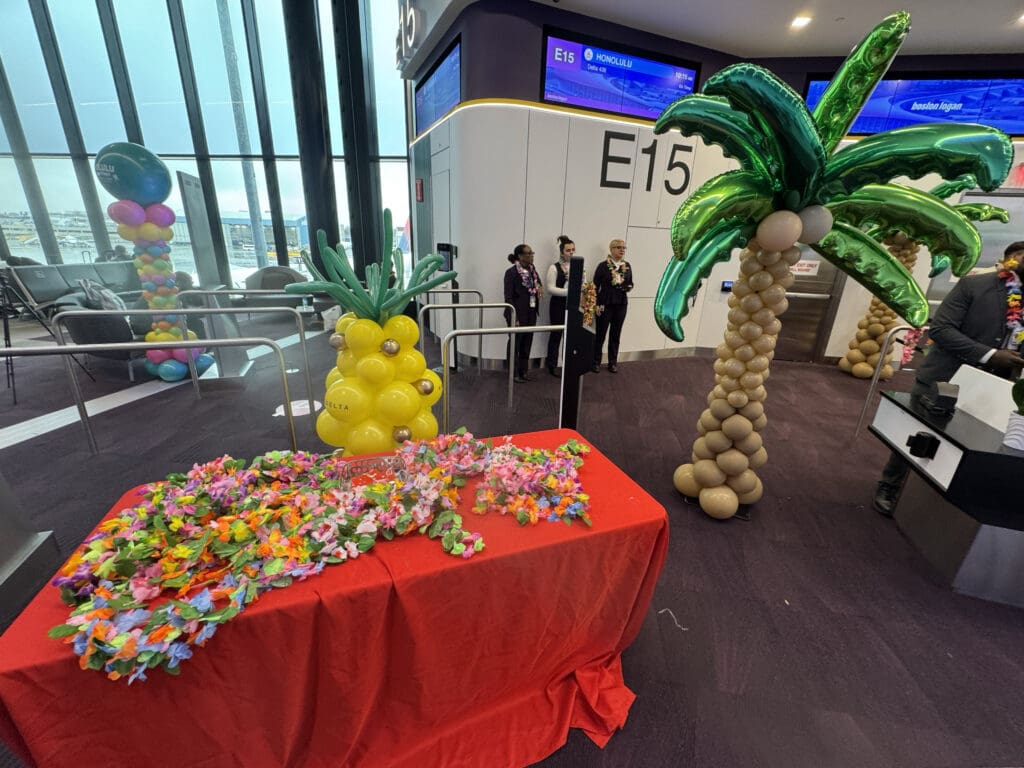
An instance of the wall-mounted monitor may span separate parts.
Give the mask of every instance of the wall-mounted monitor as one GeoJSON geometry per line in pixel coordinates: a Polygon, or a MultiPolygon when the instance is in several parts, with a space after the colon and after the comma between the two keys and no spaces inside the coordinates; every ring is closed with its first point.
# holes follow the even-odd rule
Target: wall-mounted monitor
{"type": "MultiPolygon", "coordinates": [[[[978,123],[998,128],[1011,135],[1024,135],[1024,78],[957,78],[953,79],[885,79],[880,82],[850,130],[850,134],[871,134],[921,123],[940,122],[978,123]]],[[[813,111],[830,81],[813,79],[809,83],[807,93],[807,106],[813,111]]]]}
{"type": "Polygon", "coordinates": [[[698,66],[694,63],[672,60],[665,57],[651,58],[634,50],[554,30],[546,30],[544,39],[545,57],[541,97],[542,101],[655,120],[666,106],[677,99],[693,92],[698,77],[698,66]]]}
{"type": "Polygon", "coordinates": [[[418,83],[415,89],[415,126],[417,134],[422,133],[461,101],[461,45],[458,37],[418,83]]]}

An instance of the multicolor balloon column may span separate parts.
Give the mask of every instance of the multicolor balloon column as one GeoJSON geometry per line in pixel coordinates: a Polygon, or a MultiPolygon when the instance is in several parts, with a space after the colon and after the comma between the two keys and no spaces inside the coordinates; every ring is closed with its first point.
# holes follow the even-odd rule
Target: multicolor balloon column
{"type": "MultiPolygon", "coordinates": [[[[127,142],[115,142],[104,147],[98,152],[95,162],[97,178],[105,189],[118,199],[107,207],[108,216],[116,223],[118,235],[134,244],[133,261],[139,277],[143,297],[151,310],[168,310],[168,314],[155,316],[150,330],[145,337],[146,342],[174,342],[183,340],[179,317],[172,311],[176,308],[178,288],[170,255],[175,213],[163,203],[171,191],[171,177],[167,168],[157,156],[141,145],[127,142]]],[[[147,350],[146,368],[152,374],[166,381],[179,381],[188,375],[187,355],[191,354],[200,373],[211,365],[214,358],[203,353],[202,348],[169,350],[157,349],[147,350]]],[[[187,339],[197,339],[195,331],[187,330],[187,339]]]]}
{"type": "Polygon", "coordinates": [[[957,277],[966,274],[979,258],[981,242],[967,212],[944,203],[951,186],[933,195],[891,182],[899,176],[918,178],[935,172],[953,186],[966,185],[993,191],[1007,177],[1013,158],[1013,142],[998,129],[970,124],[923,124],[879,133],[835,151],[898,51],[910,27],[910,15],[902,11],[886,18],[857,45],[837,72],[812,113],[800,95],[767,69],[748,63],[733,64],[710,76],[701,91],[671,103],[657,120],[655,133],[675,129],[687,136],[698,135],[737,161],[741,168],[710,179],[682,203],[673,220],[671,237],[674,257],[665,270],[655,298],[654,318],[666,336],[682,342],[681,320],[688,313],[692,296],[717,262],[729,260],[734,249],[746,247],[730,300],[729,324],[715,364],[716,383],[700,422],[690,461],[675,469],[674,484],[683,495],[697,497],[704,512],[725,519],[760,498],[763,486],[754,471],[768,459],[759,432],[766,425],[764,384],[785,309],[789,267],[800,255],[794,244],[802,242],[861,284],[912,325],[920,327],[930,316],[926,298],[908,269],[877,241],[897,230],[930,248],[933,271],[949,267],[957,277]]]}

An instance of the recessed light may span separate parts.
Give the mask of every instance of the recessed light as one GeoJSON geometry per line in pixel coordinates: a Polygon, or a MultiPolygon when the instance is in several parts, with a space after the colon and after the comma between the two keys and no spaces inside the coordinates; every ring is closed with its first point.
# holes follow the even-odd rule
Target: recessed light
{"type": "Polygon", "coordinates": [[[1024,24],[1024,15],[1022,15],[1017,19],[1018,23],[1020,23],[1024,24]]]}
{"type": "Polygon", "coordinates": [[[808,25],[812,21],[810,16],[797,16],[792,20],[791,25],[792,28],[802,28],[808,25]]]}

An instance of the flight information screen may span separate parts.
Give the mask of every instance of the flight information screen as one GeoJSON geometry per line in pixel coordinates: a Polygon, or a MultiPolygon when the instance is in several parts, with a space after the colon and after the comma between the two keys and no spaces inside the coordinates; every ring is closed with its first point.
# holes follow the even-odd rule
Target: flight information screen
{"type": "Polygon", "coordinates": [[[697,76],[696,69],[550,35],[546,39],[546,56],[542,99],[547,102],[581,107],[655,120],[666,106],[675,100],[693,92],[697,76]]]}
{"type": "Polygon", "coordinates": [[[461,44],[457,43],[451,50],[426,78],[415,87],[415,121],[417,134],[424,131],[461,101],[461,44]]]}
{"type": "MultiPolygon", "coordinates": [[[[870,134],[921,123],[942,122],[978,123],[998,128],[1011,135],[1024,135],[1024,79],[983,78],[979,79],[887,79],[880,82],[850,130],[851,134],[870,134]]],[[[808,86],[807,105],[813,110],[830,82],[825,80],[812,80],[808,86]]]]}

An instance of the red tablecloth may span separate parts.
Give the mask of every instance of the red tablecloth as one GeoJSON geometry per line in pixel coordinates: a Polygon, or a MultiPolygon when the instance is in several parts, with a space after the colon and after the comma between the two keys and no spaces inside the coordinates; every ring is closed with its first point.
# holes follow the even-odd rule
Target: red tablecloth
{"type": "MultiPolygon", "coordinates": [[[[67,645],[46,638],[47,629],[64,621],[68,613],[55,588],[45,587],[0,639],[0,736],[26,761],[46,768],[120,765],[224,768],[228,766],[375,766],[428,768],[523,766],[544,758],[564,744],[569,727],[580,727],[602,747],[626,719],[634,694],[624,685],[619,656],[640,631],[668,545],[665,509],[595,449],[581,470],[585,489],[591,494],[593,527],[548,523],[522,528],[511,517],[467,515],[467,528],[484,534],[487,550],[467,561],[442,554],[439,543],[417,535],[379,544],[366,555],[287,588],[267,593],[183,664],[179,678],[154,670],[147,681],[130,686],[81,669],[67,645]]],[[[548,448],[580,435],[567,429],[516,435],[519,445],[548,448]]],[[[134,490],[117,503],[125,507],[134,490]]]]}

